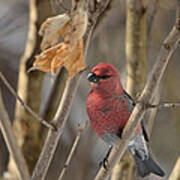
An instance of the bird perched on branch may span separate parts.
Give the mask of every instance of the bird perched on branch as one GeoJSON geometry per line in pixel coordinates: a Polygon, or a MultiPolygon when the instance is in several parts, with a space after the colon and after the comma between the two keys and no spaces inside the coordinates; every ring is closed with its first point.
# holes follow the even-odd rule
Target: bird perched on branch
{"type": "MultiPolygon", "coordinates": [[[[121,138],[122,132],[132,112],[135,105],[133,100],[123,88],[121,83],[119,74],[117,70],[110,64],[106,63],[100,63],[92,69],[87,78],[91,83],[91,91],[88,96],[86,103],[88,116],[89,116],[92,126],[97,134],[99,136],[106,142],[111,146],[115,145],[119,138],[121,138]]],[[[159,166],[152,158],[147,147],[146,142],[149,139],[142,121],[138,126],[138,127],[133,137],[128,144],[128,148],[130,152],[133,156],[135,161],[138,173],[141,177],[145,177],[151,173],[155,174],[159,176],[164,176],[164,172],[159,166]]]]}

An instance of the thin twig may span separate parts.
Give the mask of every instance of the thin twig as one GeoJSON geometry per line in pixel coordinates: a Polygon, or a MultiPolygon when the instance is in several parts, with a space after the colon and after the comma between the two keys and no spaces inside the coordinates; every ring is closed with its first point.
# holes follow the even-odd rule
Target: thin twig
{"type": "Polygon", "coordinates": [[[78,128],[78,133],[75,139],[70,152],[67,159],[61,172],[59,176],[59,179],[57,180],[62,180],[66,172],[72,158],[79,143],[81,136],[81,135],[83,131],[87,126],[87,122],[84,127],[81,127],[79,123],[78,128]]]}
{"type": "Polygon", "coordinates": [[[0,73],[0,77],[6,86],[12,94],[20,103],[29,113],[44,125],[48,128],[52,130],[56,130],[55,126],[54,126],[43,119],[39,116],[25,103],[18,95],[12,87],[5,77],[2,73],[1,71],[0,73]]]}
{"type": "MultiPolygon", "coordinates": [[[[56,148],[65,126],[72,104],[77,88],[82,72],[80,72],[71,80],[67,80],[65,89],[62,98],[55,116],[53,119],[53,122],[56,123],[57,131],[50,131],[47,138],[41,154],[34,171],[32,176],[32,180],[41,180],[45,178],[47,174],[48,169],[52,161],[56,148]]],[[[85,46],[84,50],[84,54],[85,60],[87,56],[87,52],[91,37],[93,29],[96,23],[96,21],[98,17],[102,12],[102,11],[106,10],[106,6],[108,5],[111,0],[103,0],[102,4],[98,4],[98,8],[93,11],[91,15],[93,16],[91,22],[88,27],[86,34],[84,38],[84,42],[85,46]]]]}
{"type": "Polygon", "coordinates": [[[157,58],[157,61],[152,71],[149,79],[139,99],[139,103],[135,107],[125,128],[123,132],[122,138],[122,142],[120,139],[119,141],[114,147],[111,152],[109,156],[108,161],[109,167],[108,165],[107,170],[102,167],[100,169],[95,179],[96,180],[104,180],[111,173],[112,169],[122,156],[127,148],[129,142],[135,132],[136,129],[141,120],[144,116],[147,109],[144,105],[145,104],[152,98],[154,90],[161,80],[169,61],[176,49],[180,40],[180,0],[178,0],[177,9],[177,13],[176,22],[174,26],[169,34],[165,40],[157,58]]]}
{"type": "Polygon", "coordinates": [[[169,108],[180,107],[180,103],[167,103],[153,104],[148,104],[150,103],[146,104],[146,107],[149,108],[169,108]]]}
{"type": "Polygon", "coordinates": [[[13,131],[11,125],[8,115],[4,107],[3,100],[2,101],[1,91],[0,94],[0,128],[4,138],[9,151],[12,156],[14,160],[18,171],[19,177],[21,179],[25,180],[29,180],[30,178],[29,171],[28,173],[28,168],[22,153],[18,145],[17,140],[13,131]]]}
{"type": "MultiPolygon", "coordinates": [[[[150,109],[150,113],[149,111],[148,116],[147,120],[148,118],[147,127],[148,135],[151,136],[153,126],[158,110],[158,108],[154,109],[150,109]]],[[[159,104],[161,96],[160,92],[160,88],[161,87],[157,86],[154,94],[150,101],[151,103],[155,104],[159,104]]]]}

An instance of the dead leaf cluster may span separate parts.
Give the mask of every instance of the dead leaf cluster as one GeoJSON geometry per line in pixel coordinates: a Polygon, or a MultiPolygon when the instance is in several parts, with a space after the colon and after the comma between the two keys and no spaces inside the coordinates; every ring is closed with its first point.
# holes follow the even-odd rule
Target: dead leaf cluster
{"type": "Polygon", "coordinates": [[[50,71],[54,74],[58,72],[59,68],[63,66],[67,69],[69,73],[69,77],[71,78],[77,73],[85,68],[83,52],[84,45],[83,44],[83,37],[86,31],[88,22],[88,18],[86,5],[84,0],[77,1],[73,1],[71,11],[70,13],[66,13],[48,18],[42,25],[39,32],[40,35],[43,36],[41,47],[42,53],[36,56],[33,65],[33,67],[29,69],[29,71],[37,69],[46,72],[50,71]],[[60,39],[62,42],[59,43],[60,39]]]}

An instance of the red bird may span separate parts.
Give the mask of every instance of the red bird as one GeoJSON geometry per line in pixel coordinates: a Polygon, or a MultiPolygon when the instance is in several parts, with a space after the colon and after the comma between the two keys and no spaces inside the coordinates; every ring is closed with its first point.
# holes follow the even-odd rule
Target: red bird
{"type": "MultiPolygon", "coordinates": [[[[111,146],[115,145],[118,140],[121,136],[123,130],[132,112],[135,105],[133,100],[123,88],[121,83],[119,74],[117,70],[110,64],[106,63],[100,63],[92,69],[92,72],[88,75],[88,79],[91,83],[92,89],[87,98],[86,104],[87,108],[87,112],[91,122],[92,126],[97,134],[99,136],[106,142],[111,146]]],[[[129,150],[133,156],[135,161],[138,173],[141,177],[145,177],[151,173],[161,176],[165,176],[163,171],[152,158],[147,148],[146,141],[148,141],[148,137],[142,121],[138,127],[134,136],[130,141],[128,147],[129,150]]]]}

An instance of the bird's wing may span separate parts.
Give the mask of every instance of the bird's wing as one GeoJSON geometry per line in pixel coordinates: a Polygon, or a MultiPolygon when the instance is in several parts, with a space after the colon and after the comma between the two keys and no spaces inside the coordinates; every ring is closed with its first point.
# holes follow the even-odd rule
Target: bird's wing
{"type": "MultiPolygon", "coordinates": [[[[127,97],[128,107],[131,112],[132,112],[136,104],[132,97],[124,90],[125,97],[127,97]]],[[[141,124],[144,137],[147,142],[149,142],[149,136],[148,135],[143,121],[141,121],[141,124]]]]}

